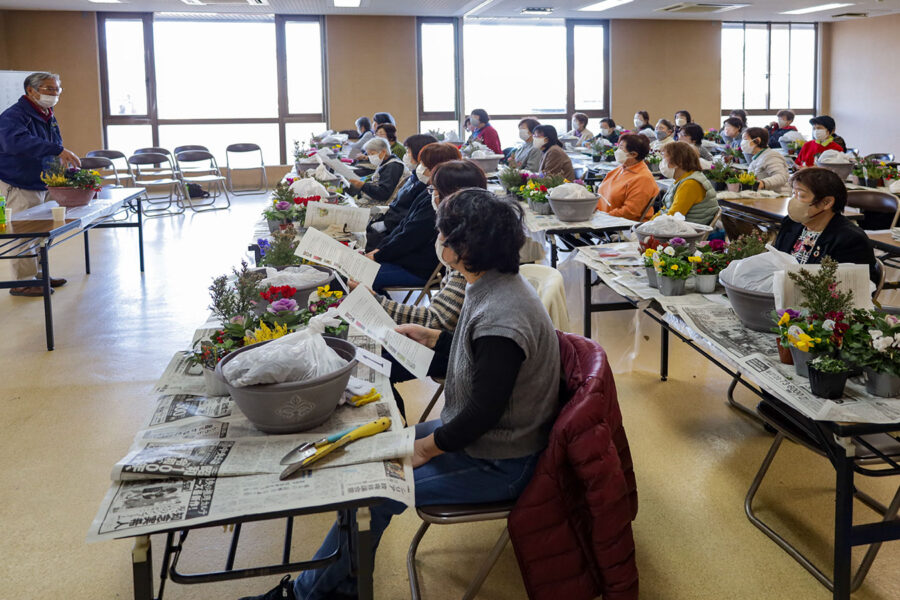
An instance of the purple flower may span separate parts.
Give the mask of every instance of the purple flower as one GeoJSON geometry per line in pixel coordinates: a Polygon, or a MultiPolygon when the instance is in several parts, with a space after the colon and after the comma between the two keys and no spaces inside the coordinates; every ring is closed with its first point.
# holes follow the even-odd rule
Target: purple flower
{"type": "Polygon", "coordinates": [[[235,324],[243,324],[244,322],[244,316],[240,315],[238,315],[231,318],[230,323],[235,324]]]}
{"type": "Polygon", "coordinates": [[[288,202],[284,201],[280,201],[275,204],[275,209],[280,211],[287,210],[292,206],[288,202]]]}
{"type": "Polygon", "coordinates": [[[677,247],[682,246],[686,244],[686,240],[684,238],[678,237],[674,237],[669,241],[669,245],[677,247]]]}
{"type": "Polygon", "coordinates": [[[281,298],[270,305],[267,309],[267,311],[274,314],[282,312],[293,311],[297,310],[298,304],[293,298],[281,298]]]}
{"type": "Polygon", "coordinates": [[[779,310],[778,313],[779,317],[783,316],[786,312],[788,314],[790,319],[794,320],[800,317],[800,312],[792,309],[779,310]]]}

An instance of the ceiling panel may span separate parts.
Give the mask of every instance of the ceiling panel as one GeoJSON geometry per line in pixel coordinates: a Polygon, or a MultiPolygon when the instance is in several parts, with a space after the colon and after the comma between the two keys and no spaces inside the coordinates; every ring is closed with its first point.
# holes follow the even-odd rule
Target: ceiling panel
{"type": "MultiPolygon", "coordinates": [[[[853,6],[799,16],[780,15],[782,11],[803,8],[830,0],[747,0],[749,7],[718,13],[664,13],[656,10],[677,3],[677,0],[638,0],[601,12],[587,12],[577,10],[597,0],[362,0],[361,8],[345,9],[334,8],[332,0],[269,0],[269,6],[258,7],[240,4],[193,6],[185,4],[179,0],[124,0],[120,3],[110,4],[93,3],[86,0],[0,0],[3,9],[116,11],[169,12],[210,12],[280,14],[351,14],[429,16],[462,16],[474,10],[470,16],[500,18],[521,18],[521,10],[526,7],[553,6],[552,18],[604,18],[730,20],[824,21],[833,20],[832,15],[847,12],[866,12],[872,17],[900,12],[900,0],[864,0],[855,2],[853,6]]],[[[727,2],[731,0],[705,0],[709,2],[727,2]]]]}

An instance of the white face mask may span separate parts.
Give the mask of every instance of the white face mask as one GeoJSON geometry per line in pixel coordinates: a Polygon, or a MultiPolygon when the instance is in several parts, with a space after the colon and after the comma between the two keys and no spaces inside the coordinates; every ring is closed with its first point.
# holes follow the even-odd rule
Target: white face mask
{"type": "Polygon", "coordinates": [[[669,137],[669,133],[667,131],[663,130],[656,130],[655,133],[657,140],[663,140],[669,137]]]}
{"type": "Polygon", "coordinates": [[[416,169],[416,165],[412,162],[411,153],[408,149],[402,160],[403,164],[411,171],[413,171],[416,169]]]}
{"type": "Polygon", "coordinates": [[[789,124],[787,120],[782,118],[778,118],[778,124],[781,129],[786,128],[789,124]]]}
{"type": "Polygon", "coordinates": [[[39,98],[37,103],[41,106],[48,109],[54,107],[58,102],[59,96],[54,95],[40,94],[39,98]]]}
{"type": "Polygon", "coordinates": [[[541,150],[546,143],[546,138],[542,137],[534,137],[532,142],[534,147],[541,150]]]}
{"type": "Polygon", "coordinates": [[[530,136],[531,136],[531,132],[526,128],[521,128],[517,131],[519,131],[519,136],[522,141],[527,141],[530,136]]]}
{"type": "Polygon", "coordinates": [[[422,162],[416,168],[416,175],[419,181],[427,185],[430,181],[430,175],[425,175],[426,168],[422,162]]]}
{"type": "Polygon", "coordinates": [[[640,119],[636,117],[633,121],[634,122],[634,126],[638,128],[642,126],[643,125],[643,121],[640,119]]]}
{"type": "Polygon", "coordinates": [[[438,203],[437,198],[438,200],[438,194],[436,190],[434,190],[431,194],[431,204],[433,209],[437,214],[439,204],[438,203]]]}
{"type": "Polygon", "coordinates": [[[380,154],[371,155],[373,154],[368,154],[368,159],[371,164],[377,169],[381,164],[383,160],[380,154]]]}
{"type": "Polygon", "coordinates": [[[670,179],[674,178],[675,173],[675,169],[669,166],[665,158],[663,158],[659,164],[660,173],[666,178],[670,179]]]}
{"type": "Polygon", "coordinates": [[[687,124],[687,120],[682,117],[680,117],[675,119],[675,124],[680,127],[682,127],[687,124]]]}
{"type": "Polygon", "coordinates": [[[628,152],[622,148],[617,148],[614,153],[615,160],[620,164],[624,164],[628,160],[629,156],[628,152]]]}
{"type": "Polygon", "coordinates": [[[752,154],[753,150],[751,142],[745,139],[740,142],[740,148],[743,154],[748,156],[752,154]]]}
{"type": "Polygon", "coordinates": [[[607,128],[601,128],[600,131],[601,135],[605,137],[609,136],[611,134],[611,130],[607,128]]]}
{"type": "Polygon", "coordinates": [[[448,269],[452,269],[452,266],[444,259],[443,254],[444,245],[442,243],[439,237],[435,240],[435,252],[437,257],[439,261],[444,267],[448,269]]]}
{"type": "Polygon", "coordinates": [[[824,128],[816,128],[813,132],[815,139],[821,141],[825,139],[829,136],[828,130],[824,128]]]}

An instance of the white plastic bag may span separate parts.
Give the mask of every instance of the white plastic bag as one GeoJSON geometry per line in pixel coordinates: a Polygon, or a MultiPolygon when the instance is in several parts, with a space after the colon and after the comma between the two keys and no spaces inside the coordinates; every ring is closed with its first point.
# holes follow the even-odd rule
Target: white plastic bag
{"type": "Polygon", "coordinates": [[[796,260],[792,255],[778,251],[770,245],[766,245],[768,252],[742,259],[733,261],[720,274],[721,280],[733,287],[746,290],[767,293],[773,293],[774,272],[782,271],[789,266],[798,264],[796,260]]]}
{"type": "Polygon", "coordinates": [[[313,285],[320,286],[324,285],[330,281],[331,275],[309,265],[302,265],[298,267],[288,267],[280,271],[270,267],[266,267],[266,278],[261,281],[260,285],[265,287],[278,286],[291,286],[297,288],[302,288],[309,287],[313,285]]]}
{"type": "Polygon", "coordinates": [[[712,227],[696,223],[687,222],[681,213],[676,213],[673,215],[668,215],[664,214],[636,227],[635,232],[646,235],[662,235],[666,236],[677,235],[692,235],[706,231],[711,231],[712,227]]]}
{"type": "Polygon", "coordinates": [[[554,200],[559,199],[586,199],[593,198],[596,196],[583,186],[575,183],[565,183],[551,189],[549,193],[549,197],[554,200]]]}
{"type": "Polygon", "coordinates": [[[290,187],[291,192],[297,197],[308,198],[308,197],[319,196],[324,199],[329,196],[329,194],[324,186],[313,178],[302,178],[294,181],[290,187]]]}
{"type": "Polygon", "coordinates": [[[336,316],[336,310],[332,309],[322,315],[311,318],[308,328],[285,336],[253,349],[241,353],[225,364],[222,370],[225,378],[233,387],[243,387],[253,385],[304,381],[329,374],[346,365],[346,361],[327,345],[322,335],[326,326],[335,326],[340,323],[336,316]]]}

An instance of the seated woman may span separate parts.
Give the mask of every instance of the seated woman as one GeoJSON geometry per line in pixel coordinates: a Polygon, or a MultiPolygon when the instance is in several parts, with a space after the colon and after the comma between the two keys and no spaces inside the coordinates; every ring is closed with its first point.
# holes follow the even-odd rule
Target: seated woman
{"type": "Polygon", "coordinates": [[[405,170],[403,162],[391,153],[388,141],[380,137],[371,137],[364,147],[367,158],[376,170],[366,182],[359,179],[349,179],[354,192],[360,195],[359,206],[387,205],[394,196],[405,170]]]}
{"type": "Polygon", "coordinates": [[[502,149],[498,134],[495,128],[489,124],[490,117],[486,111],[482,109],[474,109],[469,116],[473,132],[471,141],[476,141],[483,144],[496,154],[502,154],[502,149]]]}
{"type": "Polygon", "coordinates": [[[667,145],[676,141],[674,136],[675,128],[671,122],[665,119],[660,119],[657,123],[655,129],[655,135],[656,139],[651,143],[651,150],[659,150],[666,145],[667,145]]]}
{"type": "Polygon", "coordinates": [[[355,159],[362,154],[365,144],[374,137],[371,122],[368,117],[363,116],[358,118],[355,123],[358,133],[360,137],[349,146],[348,158],[355,159]]]}
{"type": "Polygon", "coordinates": [[[578,138],[577,146],[581,147],[589,145],[594,136],[592,132],[587,129],[588,119],[586,114],[577,112],[572,115],[571,122],[572,129],[565,135],[578,138]]]}
{"type": "Polygon", "coordinates": [[[468,116],[466,116],[463,123],[463,127],[466,137],[465,145],[471,144],[474,139],[474,129],[471,122],[471,118],[468,116]]]}
{"type": "Polygon", "coordinates": [[[662,160],[659,165],[660,171],[664,176],[675,180],[675,182],[664,195],[661,208],[654,218],[662,214],[673,215],[680,212],[687,221],[709,226],[719,211],[716,192],[712,185],[701,171],[697,152],[689,145],[683,142],[674,142],[663,147],[662,152],[662,160]]]}
{"type": "Polygon", "coordinates": [[[689,123],[680,128],[677,141],[689,143],[698,153],[701,159],[708,161],[713,161],[712,155],[707,149],[703,147],[702,143],[704,136],[703,128],[695,123],[689,123]]]}
{"type": "MultiPolygon", "coordinates": [[[[533,288],[518,272],[519,249],[524,239],[521,207],[477,188],[460,191],[439,208],[439,251],[445,261],[462,274],[468,284],[464,305],[454,335],[416,325],[401,325],[397,331],[435,350],[437,360],[446,357],[445,405],[440,418],[417,426],[413,458],[416,506],[496,502],[517,499],[530,480],[539,456],[548,442],[548,435],[557,414],[560,365],[559,344],[551,320],[533,288]]],[[[316,570],[305,571],[294,582],[282,581],[267,597],[309,600],[358,595],[357,584],[352,572],[350,543],[346,529],[335,523],[314,558],[321,559],[340,549],[337,561],[316,570]]],[[[405,511],[404,504],[389,500],[370,508],[372,545],[376,548],[392,517],[405,511]]]]}
{"type": "Polygon", "coordinates": [[[396,135],[397,131],[395,126],[389,123],[378,124],[375,135],[388,140],[392,153],[402,160],[404,157],[406,151],[403,145],[398,142],[396,135]]]}
{"type": "Polygon", "coordinates": [[[572,163],[559,140],[555,127],[548,125],[540,125],[535,128],[533,136],[533,146],[543,152],[539,169],[544,175],[559,175],[570,181],[574,181],[576,179],[572,163]]]}
{"type": "Polygon", "coordinates": [[[532,118],[525,118],[518,123],[519,136],[523,143],[514,150],[507,163],[511,167],[532,172],[539,172],[542,155],[541,151],[534,147],[533,142],[533,134],[536,127],[540,125],[539,120],[532,118]]]}
{"type": "Polygon", "coordinates": [[[675,132],[677,137],[682,128],[689,124],[693,123],[691,115],[688,111],[684,110],[680,110],[675,113],[674,118],[675,132]]]}
{"type": "Polygon", "coordinates": [[[616,145],[619,140],[619,133],[615,121],[611,118],[601,118],[600,123],[599,136],[608,141],[611,145],[616,145]]]}
{"type": "Polygon", "coordinates": [[[726,148],[736,149],[740,147],[740,142],[743,131],[745,128],[743,123],[739,117],[729,117],[724,121],[722,129],[720,133],[726,148]]]}
{"type": "Polygon", "coordinates": [[[797,171],[791,178],[792,195],[788,205],[788,215],[782,220],[780,230],[773,245],[778,250],[791,254],[802,264],[819,264],[826,255],[841,263],[865,264],[869,266],[871,281],[877,281],[875,259],[871,244],[865,232],[842,215],[847,201],[847,190],[839,176],[827,169],[813,167],[797,171]]]}
{"type": "Polygon", "coordinates": [[[642,219],[648,206],[659,193],[659,189],[655,179],[644,161],[650,150],[650,142],[645,136],[634,134],[623,134],[619,140],[618,147],[615,151],[615,158],[620,165],[608,173],[599,186],[598,192],[601,197],[596,208],[611,215],[632,220],[646,220],[646,216],[642,219]]]}
{"type": "Polygon", "coordinates": [[[636,133],[648,134],[652,137],[654,134],[654,128],[650,121],[648,111],[640,110],[635,113],[633,121],[634,127],[636,133]]]}
{"type": "Polygon", "coordinates": [[[393,116],[388,112],[378,112],[373,115],[372,121],[375,125],[376,130],[379,125],[386,124],[390,124],[396,126],[396,122],[393,116]]]}
{"type": "MultiPolygon", "coordinates": [[[[385,236],[376,249],[366,255],[382,265],[372,287],[378,293],[385,293],[385,288],[395,286],[422,286],[437,268],[438,261],[433,251],[436,236],[435,215],[431,195],[426,193],[417,197],[404,218],[389,235],[385,236]]],[[[453,144],[439,142],[425,146],[419,153],[419,163],[416,169],[416,176],[422,183],[430,184],[430,177],[433,169],[442,163],[461,158],[460,152],[453,144]]]]}
{"type": "Polygon", "coordinates": [[[781,148],[780,141],[781,137],[790,131],[797,131],[796,127],[792,125],[796,115],[791,110],[780,110],[777,114],[777,121],[772,123],[768,126],[769,136],[769,147],[776,149],[781,148]]]}
{"type": "Polygon", "coordinates": [[[826,114],[809,119],[809,123],[813,126],[813,139],[805,143],[802,147],[794,163],[799,167],[809,167],[814,166],[817,156],[827,150],[835,150],[839,152],[844,152],[845,148],[835,140],[834,132],[836,125],[834,119],[826,114]]]}
{"type": "Polygon", "coordinates": [[[768,133],[766,129],[758,127],[752,127],[744,131],[741,143],[741,149],[744,155],[750,160],[748,170],[756,176],[759,190],[768,190],[779,193],[786,193],[790,190],[788,185],[789,175],[785,157],[778,151],[768,147],[768,133]]]}
{"type": "Polygon", "coordinates": [[[415,172],[418,165],[418,157],[421,150],[427,145],[439,141],[430,134],[416,134],[405,139],[405,153],[402,161],[411,174],[399,188],[395,197],[388,207],[387,211],[371,220],[366,230],[366,251],[369,252],[376,248],[385,236],[392,232],[408,213],[410,208],[417,197],[427,193],[427,184],[417,178],[415,172]]]}
{"type": "Polygon", "coordinates": [[[746,129],[748,116],[745,110],[741,109],[735,109],[730,112],[729,117],[732,118],[738,118],[741,122],[741,130],[746,129]]]}

